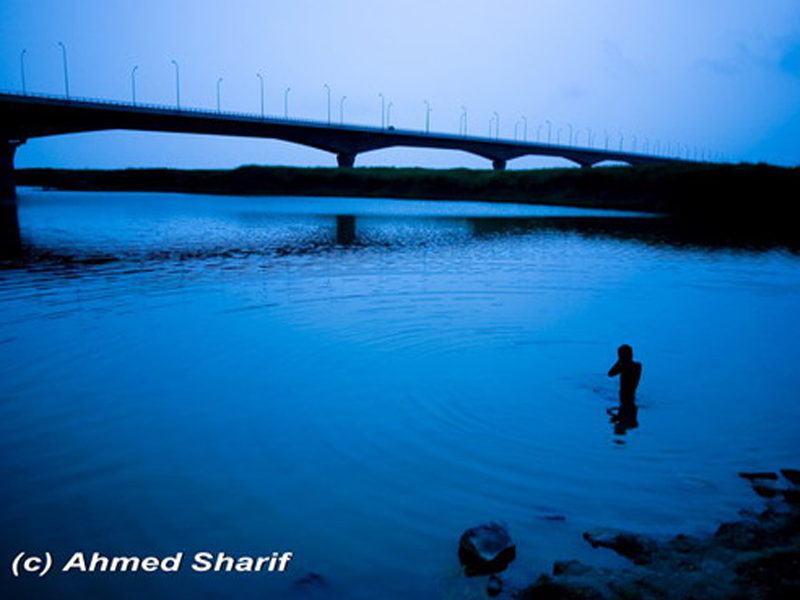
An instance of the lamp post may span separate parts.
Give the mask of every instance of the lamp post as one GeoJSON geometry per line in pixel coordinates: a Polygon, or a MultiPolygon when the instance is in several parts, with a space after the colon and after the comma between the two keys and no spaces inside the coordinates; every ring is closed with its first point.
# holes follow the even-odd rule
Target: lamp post
{"type": "Polygon", "coordinates": [[[528,123],[527,119],[525,115],[522,115],[521,118],[523,125],[523,141],[527,143],[527,135],[528,123]]]}
{"type": "Polygon", "coordinates": [[[465,106],[461,106],[461,108],[462,112],[460,126],[462,121],[463,123],[463,134],[466,138],[467,134],[467,126],[468,112],[466,107],[465,106]]]}
{"type": "Polygon", "coordinates": [[[499,113],[495,112],[494,111],[493,115],[495,119],[495,138],[499,140],[500,126],[500,117],[499,113]]]}
{"type": "Polygon", "coordinates": [[[131,79],[132,101],[132,105],[136,105],[137,101],[136,92],[136,76],[139,66],[137,65],[132,68],[131,73],[131,79]]]}
{"type": "Polygon", "coordinates": [[[385,129],[385,98],[382,92],[377,95],[380,97],[381,101],[381,129],[385,129]]]}
{"type": "Polygon", "coordinates": [[[567,126],[569,131],[568,138],[568,145],[572,146],[573,142],[573,127],[572,125],[568,123],[567,126]]]}
{"type": "Polygon", "coordinates": [[[20,68],[22,88],[23,95],[27,95],[26,83],[25,70],[25,60],[26,49],[22,49],[20,56],[20,68]]]}
{"type": "Polygon", "coordinates": [[[331,122],[331,87],[326,83],[322,85],[325,88],[327,96],[327,122],[330,126],[331,122]]]}
{"type": "Polygon", "coordinates": [[[285,90],[284,95],[284,118],[288,120],[288,97],[291,90],[291,87],[287,87],[285,90]]]}
{"type": "Polygon", "coordinates": [[[174,59],[170,60],[174,66],[175,70],[176,92],[176,106],[179,111],[181,107],[180,98],[180,68],[178,62],[174,59]]]}
{"type": "Polygon", "coordinates": [[[432,110],[430,106],[430,103],[426,100],[423,101],[426,107],[425,118],[425,132],[428,133],[430,132],[430,114],[432,110]]]}
{"type": "Polygon", "coordinates": [[[224,78],[220,77],[219,77],[217,81],[216,88],[217,110],[218,113],[221,112],[221,84],[224,78]]]}
{"type": "Polygon", "coordinates": [[[343,96],[340,100],[340,106],[339,104],[340,112],[340,124],[344,124],[344,105],[347,98],[347,96],[343,96]]]}
{"type": "Polygon", "coordinates": [[[547,130],[547,143],[549,144],[551,143],[552,125],[551,121],[550,120],[546,120],[547,130]]]}
{"type": "Polygon", "coordinates": [[[256,73],[257,78],[259,79],[260,87],[260,106],[261,118],[263,119],[265,115],[264,108],[264,82],[263,77],[260,73],[256,73]]]}
{"type": "Polygon", "coordinates": [[[65,93],[66,100],[70,98],[69,85],[68,69],[67,60],[67,53],[66,48],[63,42],[59,41],[58,44],[60,46],[62,53],[62,59],[64,75],[65,93]]]}

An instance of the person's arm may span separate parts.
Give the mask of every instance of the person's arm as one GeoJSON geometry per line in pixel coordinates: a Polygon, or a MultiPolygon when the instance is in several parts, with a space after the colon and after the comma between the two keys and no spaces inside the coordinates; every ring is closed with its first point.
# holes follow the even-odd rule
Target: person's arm
{"type": "Polygon", "coordinates": [[[617,361],[611,368],[608,373],[608,377],[613,377],[617,375],[621,372],[622,367],[620,361],[617,361]]]}

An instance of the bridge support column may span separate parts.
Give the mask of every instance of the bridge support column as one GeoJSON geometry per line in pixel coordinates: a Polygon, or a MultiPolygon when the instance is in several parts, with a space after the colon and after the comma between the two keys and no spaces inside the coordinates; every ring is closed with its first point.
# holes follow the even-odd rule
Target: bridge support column
{"type": "Polygon", "coordinates": [[[17,258],[21,255],[21,242],[17,210],[14,168],[14,159],[16,148],[20,145],[20,141],[2,140],[0,144],[0,259],[17,258]]]}
{"type": "Polygon", "coordinates": [[[342,152],[337,154],[337,163],[340,168],[350,168],[354,167],[356,154],[347,152],[342,152]]]}
{"type": "Polygon", "coordinates": [[[496,170],[504,170],[506,169],[507,161],[504,159],[495,159],[492,161],[493,169],[496,170]]]}
{"type": "Polygon", "coordinates": [[[15,200],[16,196],[14,168],[14,159],[16,150],[20,142],[12,140],[4,140],[0,142],[0,200],[4,201],[11,200],[15,200]]]}

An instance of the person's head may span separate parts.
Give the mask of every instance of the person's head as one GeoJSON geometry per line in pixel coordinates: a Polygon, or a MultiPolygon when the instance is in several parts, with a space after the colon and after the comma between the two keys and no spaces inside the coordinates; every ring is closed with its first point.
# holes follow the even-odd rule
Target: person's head
{"type": "Polygon", "coordinates": [[[625,360],[627,361],[632,360],[633,356],[633,352],[632,347],[626,344],[622,344],[618,349],[618,356],[621,360],[625,360]]]}

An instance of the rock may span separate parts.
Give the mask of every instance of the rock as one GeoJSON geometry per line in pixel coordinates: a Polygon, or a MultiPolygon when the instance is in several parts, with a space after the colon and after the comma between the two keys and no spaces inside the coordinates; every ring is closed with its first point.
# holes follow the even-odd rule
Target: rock
{"type": "Polygon", "coordinates": [[[746,588],[757,592],[749,597],[778,598],[800,598],[800,551],[796,548],[790,548],[766,552],[751,559],[740,562],[735,569],[740,584],[746,588]]]}
{"type": "Polygon", "coordinates": [[[489,578],[487,584],[486,593],[491,597],[495,597],[502,593],[503,589],[503,582],[497,575],[493,574],[489,578]]]}
{"type": "Polygon", "coordinates": [[[508,531],[504,525],[494,522],[490,522],[469,529],[462,534],[459,544],[458,556],[467,576],[492,574],[501,572],[513,561],[516,555],[516,549],[508,531]]]}
{"type": "Polygon", "coordinates": [[[781,469],[781,474],[791,483],[796,486],[800,486],[800,470],[794,469],[781,469]]]}
{"type": "Polygon", "coordinates": [[[571,576],[579,576],[584,575],[592,571],[592,567],[584,564],[577,560],[569,560],[567,561],[555,561],[553,565],[553,575],[556,576],[564,575],[571,576]]]}
{"type": "Polygon", "coordinates": [[[770,542],[770,538],[769,531],[762,525],[756,522],[748,521],[737,521],[735,522],[723,523],[717,530],[714,535],[716,542],[725,548],[741,551],[754,551],[759,550],[770,542]]]}
{"type": "Polygon", "coordinates": [[[557,582],[548,576],[542,575],[539,579],[527,588],[521,591],[517,597],[521,600],[604,600],[604,595],[594,588],[588,585],[579,585],[557,582]]]}
{"type": "Polygon", "coordinates": [[[777,481],[778,477],[776,473],[772,472],[739,472],[738,476],[747,479],[752,482],[756,480],[768,480],[777,481]]]}
{"type": "Polygon", "coordinates": [[[786,501],[793,504],[800,504],[800,489],[785,489],[780,491],[786,501]]]}
{"type": "Polygon", "coordinates": [[[669,549],[681,554],[687,554],[697,550],[701,543],[697,538],[683,534],[678,534],[670,540],[668,545],[669,549]]]}
{"type": "Polygon", "coordinates": [[[753,481],[751,484],[754,491],[760,496],[768,499],[775,498],[781,491],[776,482],[764,480],[762,481],[753,481]]]}
{"type": "Polygon", "coordinates": [[[601,529],[583,534],[584,539],[594,548],[600,547],[609,549],[639,565],[646,564],[651,561],[653,554],[657,549],[657,543],[645,536],[612,529],[601,529]]]}

